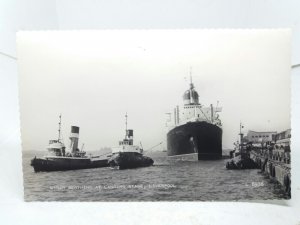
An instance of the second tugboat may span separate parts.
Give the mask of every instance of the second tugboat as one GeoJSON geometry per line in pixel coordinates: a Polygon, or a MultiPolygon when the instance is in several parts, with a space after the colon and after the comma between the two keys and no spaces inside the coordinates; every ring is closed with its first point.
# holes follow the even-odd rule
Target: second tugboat
{"type": "Polygon", "coordinates": [[[125,138],[121,141],[119,141],[119,146],[115,148],[113,148],[111,157],[109,158],[108,162],[110,166],[110,167],[118,169],[127,169],[152,166],[154,162],[151,158],[143,155],[143,149],[138,146],[134,145],[133,144],[133,130],[129,129],[127,129],[127,112],[125,116],[126,120],[126,129],[125,138]]]}

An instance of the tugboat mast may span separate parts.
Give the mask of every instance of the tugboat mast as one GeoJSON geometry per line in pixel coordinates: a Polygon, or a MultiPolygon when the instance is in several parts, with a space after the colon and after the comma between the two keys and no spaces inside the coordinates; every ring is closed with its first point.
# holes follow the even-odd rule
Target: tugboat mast
{"type": "Polygon", "coordinates": [[[58,143],[60,141],[61,137],[61,113],[59,116],[59,123],[58,136],[58,143]]]}
{"type": "Polygon", "coordinates": [[[241,152],[242,148],[242,146],[241,148],[243,137],[242,128],[244,128],[244,127],[240,121],[240,134],[239,132],[240,140],[240,145],[239,149],[241,152]]]}
{"type": "Polygon", "coordinates": [[[125,139],[127,139],[127,120],[128,116],[126,111],[125,118],[125,129],[126,127],[125,132],[125,139]]]}
{"type": "Polygon", "coordinates": [[[192,86],[192,68],[190,68],[190,83],[192,86]]]}

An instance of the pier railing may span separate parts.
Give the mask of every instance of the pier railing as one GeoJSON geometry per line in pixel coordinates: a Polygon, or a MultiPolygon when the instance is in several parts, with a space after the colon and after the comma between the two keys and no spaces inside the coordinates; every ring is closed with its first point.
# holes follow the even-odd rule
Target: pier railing
{"type": "Polygon", "coordinates": [[[289,151],[285,151],[284,149],[278,149],[280,150],[274,149],[266,149],[263,148],[259,149],[252,149],[251,152],[253,152],[258,155],[264,158],[268,158],[268,159],[273,161],[276,162],[280,162],[286,164],[290,164],[291,160],[290,153],[289,151]]]}
{"type": "Polygon", "coordinates": [[[278,154],[273,154],[275,153],[271,150],[267,149],[259,149],[261,150],[256,149],[258,150],[253,150],[250,152],[250,156],[252,160],[256,163],[263,173],[268,175],[270,179],[276,180],[282,186],[284,191],[288,194],[289,198],[291,195],[291,168],[289,154],[281,155],[283,156],[278,156],[278,154]]]}

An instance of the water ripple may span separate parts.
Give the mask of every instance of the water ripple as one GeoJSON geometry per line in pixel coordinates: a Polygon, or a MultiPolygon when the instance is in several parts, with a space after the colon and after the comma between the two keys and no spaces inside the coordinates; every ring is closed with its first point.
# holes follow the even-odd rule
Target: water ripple
{"type": "Polygon", "coordinates": [[[27,152],[23,154],[23,164],[25,201],[235,201],[248,199],[251,200],[259,200],[287,198],[278,185],[272,183],[256,170],[245,170],[241,171],[225,170],[225,160],[213,161],[201,161],[197,162],[171,161],[161,156],[152,156],[155,161],[155,165],[151,167],[119,171],[108,168],[88,169],[84,170],[57,172],[46,172],[34,173],[33,168],[29,165],[30,160],[35,154],[31,152],[27,152]],[[258,187],[252,187],[252,182],[259,182],[264,185],[258,187]]]}

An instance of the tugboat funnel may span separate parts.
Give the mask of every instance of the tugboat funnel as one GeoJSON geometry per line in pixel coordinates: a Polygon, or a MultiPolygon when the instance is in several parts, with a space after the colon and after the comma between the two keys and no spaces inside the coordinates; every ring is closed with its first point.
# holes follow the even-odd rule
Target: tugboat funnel
{"type": "Polygon", "coordinates": [[[78,150],[79,133],[79,127],[75,126],[71,126],[71,131],[70,138],[71,142],[70,147],[72,153],[76,153],[78,150]]]}
{"type": "Polygon", "coordinates": [[[133,138],[133,130],[129,129],[127,130],[126,131],[126,136],[129,138],[133,138]]]}

